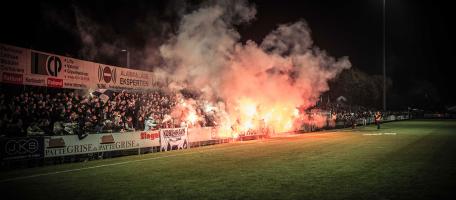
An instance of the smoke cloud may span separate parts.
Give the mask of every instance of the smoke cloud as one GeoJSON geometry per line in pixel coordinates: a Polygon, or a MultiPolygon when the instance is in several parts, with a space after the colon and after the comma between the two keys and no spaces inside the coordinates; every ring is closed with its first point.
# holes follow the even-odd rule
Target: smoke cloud
{"type": "MultiPolygon", "coordinates": [[[[111,56],[116,54],[118,49],[114,43],[116,42],[109,42],[105,39],[100,39],[102,35],[107,35],[101,33],[100,27],[93,21],[83,13],[83,11],[76,6],[73,6],[74,10],[77,30],[79,36],[81,41],[82,47],[79,53],[82,58],[90,60],[95,60],[98,56],[103,55],[107,55],[111,56]]],[[[109,29],[110,35],[113,35],[109,29]]],[[[104,28],[105,33],[107,28],[104,28]]]]}
{"type": "Polygon", "coordinates": [[[277,29],[268,34],[260,44],[248,40],[245,44],[240,42],[240,34],[235,30],[235,25],[249,22],[255,18],[256,8],[245,1],[219,1],[206,3],[201,8],[183,16],[176,34],[160,47],[160,53],[166,63],[164,68],[176,82],[184,82],[202,90],[210,96],[224,99],[231,124],[235,121],[255,121],[256,116],[265,121],[274,121],[274,128],[281,130],[289,129],[292,125],[292,119],[296,118],[296,109],[305,109],[315,104],[321,93],[328,90],[328,81],[334,77],[343,70],[352,67],[347,57],[333,58],[313,44],[310,28],[305,21],[301,20],[293,23],[279,25],[277,29]]]}

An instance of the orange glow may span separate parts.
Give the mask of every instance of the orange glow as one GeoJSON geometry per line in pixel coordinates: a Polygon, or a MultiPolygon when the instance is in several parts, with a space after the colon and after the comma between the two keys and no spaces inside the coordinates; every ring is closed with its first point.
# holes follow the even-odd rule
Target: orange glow
{"type": "Polygon", "coordinates": [[[191,122],[193,125],[197,120],[198,118],[196,114],[194,113],[196,112],[190,112],[187,118],[187,121],[191,122]]]}
{"type": "Polygon", "coordinates": [[[298,117],[299,115],[299,110],[295,108],[293,111],[293,115],[294,117],[298,117]]]}
{"type": "Polygon", "coordinates": [[[251,122],[253,121],[246,121],[242,126],[242,131],[246,131],[250,129],[253,129],[254,127],[253,123],[251,122]]]}
{"type": "Polygon", "coordinates": [[[232,130],[236,135],[239,132],[245,132],[249,130],[253,130],[268,129],[269,131],[280,132],[285,132],[294,130],[299,123],[294,122],[300,119],[299,111],[293,103],[281,102],[276,102],[272,103],[262,102],[246,97],[240,99],[235,106],[234,111],[230,116],[231,120],[225,122],[226,126],[233,127],[232,130]]]}
{"type": "Polygon", "coordinates": [[[292,122],[290,121],[288,121],[285,125],[284,129],[286,130],[290,130],[292,127],[292,122]]]}
{"type": "Polygon", "coordinates": [[[245,101],[241,101],[241,111],[245,116],[249,118],[253,117],[256,113],[256,104],[253,102],[249,100],[243,100],[245,101]]]}

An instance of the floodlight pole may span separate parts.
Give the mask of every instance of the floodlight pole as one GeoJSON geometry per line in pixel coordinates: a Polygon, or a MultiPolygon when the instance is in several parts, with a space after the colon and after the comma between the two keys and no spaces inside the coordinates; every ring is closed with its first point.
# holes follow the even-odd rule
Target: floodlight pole
{"type": "Polygon", "coordinates": [[[120,50],[123,52],[126,52],[126,57],[127,55],[126,60],[126,67],[129,68],[130,66],[130,52],[128,50],[124,49],[120,50]]]}
{"type": "Polygon", "coordinates": [[[386,101],[386,0],[383,0],[383,21],[382,19],[383,25],[383,63],[382,61],[383,67],[383,110],[385,111],[387,110],[386,101]]]}

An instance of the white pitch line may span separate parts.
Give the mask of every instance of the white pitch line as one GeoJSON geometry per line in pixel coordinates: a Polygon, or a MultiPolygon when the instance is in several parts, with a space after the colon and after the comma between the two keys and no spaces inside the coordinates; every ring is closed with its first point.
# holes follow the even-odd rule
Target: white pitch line
{"type": "Polygon", "coordinates": [[[389,132],[391,133],[383,133],[386,135],[397,135],[397,133],[393,132],[389,132]]]}
{"type": "Polygon", "coordinates": [[[386,133],[366,133],[362,135],[368,136],[372,136],[385,135],[397,135],[397,133],[393,132],[390,132],[386,133]]]}
{"type": "Polygon", "coordinates": [[[131,163],[157,159],[164,158],[173,157],[182,155],[186,155],[210,151],[212,150],[208,150],[204,151],[200,151],[190,152],[180,154],[176,154],[161,156],[157,157],[147,158],[135,160],[121,162],[108,164],[99,165],[88,167],[73,169],[45,173],[37,174],[26,176],[10,178],[0,180],[0,183],[11,181],[26,179],[44,176],[52,175],[70,172],[81,171],[91,169],[104,167],[111,166],[127,164],[131,163]]]}

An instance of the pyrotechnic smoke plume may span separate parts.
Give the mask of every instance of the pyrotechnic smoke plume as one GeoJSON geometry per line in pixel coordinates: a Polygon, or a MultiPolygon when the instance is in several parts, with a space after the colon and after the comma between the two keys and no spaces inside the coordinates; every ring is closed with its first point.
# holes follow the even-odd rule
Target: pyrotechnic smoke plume
{"type": "Polygon", "coordinates": [[[293,120],[297,118],[296,109],[304,109],[315,104],[321,93],[328,90],[327,82],[343,70],[352,67],[347,57],[337,59],[330,56],[324,51],[314,45],[311,36],[311,32],[306,22],[302,20],[292,23],[279,25],[277,29],[273,31],[265,37],[260,45],[250,40],[244,44],[240,42],[240,35],[236,30],[234,25],[251,21],[255,17],[256,9],[245,1],[218,1],[205,4],[197,10],[183,16],[178,31],[160,49],[161,54],[166,62],[166,68],[175,81],[186,82],[214,96],[224,98],[231,125],[237,120],[240,126],[250,127],[257,126],[257,121],[262,121],[278,130],[292,129],[293,120]]]}

